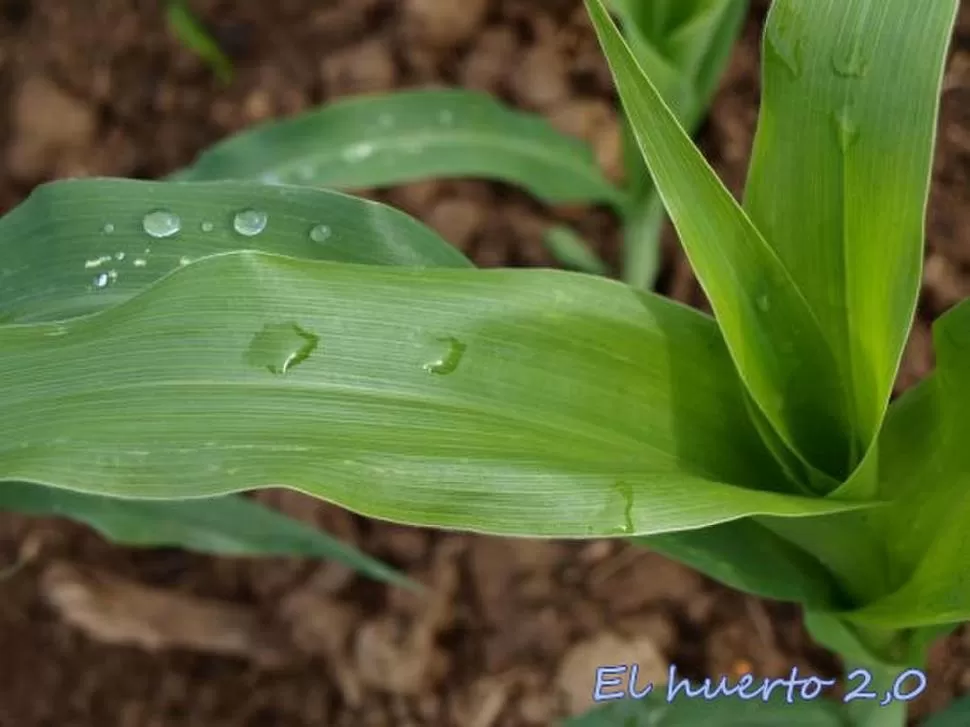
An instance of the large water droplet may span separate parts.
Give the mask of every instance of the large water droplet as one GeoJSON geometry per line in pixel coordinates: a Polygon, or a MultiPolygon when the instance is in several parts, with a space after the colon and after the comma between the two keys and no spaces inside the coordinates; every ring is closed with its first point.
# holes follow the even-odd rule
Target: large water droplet
{"type": "Polygon", "coordinates": [[[312,228],[309,234],[311,241],[318,243],[323,243],[330,239],[332,232],[331,228],[325,224],[319,224],[312,228]]]}
{"type": "Polygon", "coordinates": [[[443,355],[436,359],[424,365],[424,369],[430,373],[441,375],[447,375],[453,373],[458,367],[468,346],[455,338],[450,336],[437,339],[440,343],[446,344],[447,348],[443,355]]]}
{"type": "Polygon", "coordinates": [[[163,209],[159,209],[146,214],[143,219],[143,228],[146,233],[155,238],[166,238],[177,234],[181,228],[181,221],[179,217],[171,211],[163,209]]]}
{"type": "Polygon", "coordinates": [[[832,57],[832,66],[836,74],[844,78],[856,79],[864,77],[868,71],[870,63],[870,59],[865,56],[861,49],[861,44],[854,44],[844,53],[836,52],[832,57]]]}
{"type": "Polygon", "coordinates": [[[113,223],[107,222],[102,226],[102,232],[107,235],[111,234],[115,231],[115,227],[113,223]]]}
{"type": "Polygon", "coordinates": [[[268,217],[266,213],[258,210],[251,209],[247,209],[237,213],[234,217],[233,222],[233,227],[237,233],[248,237],[260,234],[267,227],[268,217]]]}
{"type": "Polygon", "coordinates": [[[622,525],[618,526],[617,530],[622,533],[626,534],[630,534],[634,531],[634,527],[632,519],[633,497],[633,491],[631,483],[620,481],[613,486],[613,491],[619,495],[623,501],[623,513],[624,521],[622,525]]]}
{"type": "Polygon", "coordinates": [[[799,28],[801,20],[800,15],[801,11],[797,5],[790,3],[779,3],[774,7],[772,21],[768,26],[766,37],[768,45],[794,78],[800,77],[802,72],[802,48],[803,42],[799,28]]]}
{"type": "Polygon", "coordinates": [[[257,368],[264,369],[278,375],[285,374],[304,361],[312,354],[319,344],[319,337],[303,329],[294,323],[266,324],[253,338],[245,356],[246,363],[257,368]]]}
{"type": "Polygon", "coordinates": [[[103,272],[94,277],[93,284],[96,288],[101,289],[105,288],[109,283],[110,278],[108,272],[103,272]]]}

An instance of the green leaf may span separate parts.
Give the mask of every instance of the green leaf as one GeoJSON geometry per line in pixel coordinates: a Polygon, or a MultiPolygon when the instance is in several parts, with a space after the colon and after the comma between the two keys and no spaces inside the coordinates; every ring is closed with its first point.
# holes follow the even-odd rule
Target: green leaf
{"type": "Polygon", "coordinates": [[[318,557],[339,562],[374,579],[399,585],[416,586],[396,570],[321,532],[245,498],[234,496],[169,502],[128,500],[85,494],[20,482],[4,482],[0,488],[0,510],[42,517],[64,517],[87,524],[114,542],[130,546],[153,547],[180,547],[199,552],[229,556],[295,556],[318,557]]]}
{"type": "Polygon", "coordinates": [[[966,412],[970,404],[970,381],[965,374],[970,368],[970,302],[965,302],[940,319],[934,327],[934,347],[937,357],[937,371],[892,405],[880,442],[881,496],[894,502],[879,515],[896,589],[877,602],[845,615],[858,623],[886,628],[901,628],[940,625],[970,620],[970,592],[968,588],[970,547],[967,525],[970,515],[970,453],[966,446],[966,412]]]}
{"type": "Polygon", "coordinates": [[[958,4],[957,0],[914,3],[909,0],[775,0],[770,11],[765,34],[761,110],[745,198],[745,209],[790,274],[820,325],[848,388],[853,432],[853,465],[858,463],[874,439],[885,414],[895,376],[914,313],[921,276],[924,221],[944,62],[958,4]]]}
{"type": "MultiPolygon", "coordinates": [[[[779,727],[849,727],[849,722],[838,705],[821,699],[813,701],[800,701],[796,688],[793,704],[785,702],[785,689],[774,689],[767,703],[760,696],[750,700],[744,700],[736,696],[722,697],[708,701],[700,696],[691,699],[681,696],[669,701],[663,688],[656,689],[643,699],[622,699],[595,709],[584,715],[564,721],[563,727],[701,727],[779,727]]],[[[757,679],[745,692],[753,693],[762,682],[757,679]]],[[[717,686],[718,677],[714,677],[709,687],[712,692],[717,686]]],[[[692,691],[702,688],[701,683],[691,684],[692,691]]]]}
{"type": "Polygon", "coordinates": [[[386,268],[305,260],[256,250],[286,250],[290,234],[303,246],[308,227],[327,219],[335,239],[344,234],[339,219],[363,233],[356,255],[380,257],[372,249],[401,251],[435,245],[423,227],[390,212],[342,218],[334,213],[348,198],[309,188],[101,181],[50,184],[0,222],[0,259],[15,258],[1,289],[0,311],[10,295],[24,320],[40,312],[98,310],[98,304],[80,302],[110,291],[91,287],[83,260],[112,252],[142,251],[149,236],[132,222],[152,206],[183,214],[184,232],[152,242],[153,253],[178,256],[183,244],[208,240],[199,223],[209,219],[230,226],[241,202],[269,213],[263,233],[232,238],[241,252],[212,254],[173,271],[171,264],[141,267],[157,276],[96,314],[47,323],[0,325],[0,412],[0,481],[26,481],[95,494],[142,498],[198,497],[271,486],[289,486],[372,516],[410,523],[509,534],[561,536],[638,535],[698,527],[754,514],[800,517],[852,509],[856,504],[785,495],[786,482],[748,419],[741,388],[713,320],[698,312],[604,279],[555,271],[386,268]],[[100,223],[119,198],[134,217],[119,220],[107,243],[100,223]]]}
{"type": "Polygon", "coordinates": [[[186,0],[168,0],[166,11],[169,25],[181,43],[195,52],[209,65],[220,81],[227,84],[232,81],[233,73],[232,62],[204,26],[189,8],[186,0]]]}
{"type": "Polygon", "coordinates": [[[970,695],[964,695],[951,703],[947,708],[931,717],[922,723],[922,727],[963,727],[970,722],[970,695]]]}
{"type": "Polygon", "coordinates": [[[243,132],[205,151],[193,165],[173,177],[181,181],[204,181],[224,179],[259,179],[271,183],[289,183],[349,189],[383,186],[436,177],[481,177],[519,185],[547,202],[597,201],[624,207],[625,195],[604,177],[589,146],[560,133],[541,117],[512,110],[482,94],[463,90],[416,90],[342,100],[283,121],[270,122],[243,132]]]}
{"type": "Polygon", "coordinates": [[[599,258],[590,245],[572,229],[566,226],[555,226],[547,230],[544,239],[545,244],[557,261],[564,266],[571,269],[596,275],[607,275],[609,270],[605,262],[599,258]]]}
{"type": "Polygon", "coordinates": [[[849,471],[851,430],[839,368],[823,330],[786,267],[714,174],[634,59],[599,0],[587,0],[591,16],[614,73],[621,98],[660,195],[676,227],[689,258],[710,299],[735,364],[756,403],[785,442],[820,471],[839,479],[849,471]]]}
{"type": "Polygon", "coordinates": [[[650,536],[636,541],[649,548],[687,565],[732,588],[764,598],[800,603],[807,608],[822,609],[839,609],[847,606],[847,597],[829,571],[813,556],[763,526],[754,519],[744,519],[716,525],[699,530],[650,536]]]}
{"type": "Polygon", "coordinates": [[[290,186],[268,186],[246,183],[179,184],[120,180],[78,180],[39,187],[25,203],[0,220],[0,322],[29,322],[60,319],[89,313],[122,302],[173,270],[204,256],[251,248],[294,257],[382,265],[472,267],[466,258],[431,230],[393,208],[337,193],[290,186]],[[153,238],[144,231],[146,216],[160,210],[177,216],[179,230],[170,238],[153,238]],[[235,215],[251,209],[268,215],[266,234],[250,238],[235,232],[235,215]]]}

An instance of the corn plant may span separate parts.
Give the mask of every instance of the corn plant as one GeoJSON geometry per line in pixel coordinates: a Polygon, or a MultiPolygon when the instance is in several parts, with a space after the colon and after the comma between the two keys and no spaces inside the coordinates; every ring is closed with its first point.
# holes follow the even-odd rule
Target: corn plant
{"type": "MultiPolygon", "coordinates": [[[[172,177],[181,180],[255,179],[347,189],[388,185],[436,177],[480,177],[518,185],[547,203],[595,202],[609,205],[621,219],[624,240],[623,279],[646,290],[653,286],[659,262],[659,238],[665,214],[638,149],[631,143],[625,158],[626,185],[620,190],[603,177],[589,146],[559,134],[539,116],[515,111],[481,93],[453,90],[411,91],[342,100],[280,122],[270,122],[248,130],[211,149],[192,166],[172,177]]],[[[614,9],[640,60],[660,85],[660,91],[687,130],[694,130],[701,120],[747,12],[748,0],[654,0],[645,3],[613,0],[614,9]]],[[[606,274],[609,268],[569,226],[553,226],[547,231],[546,244],[561,263],[582,271],[606,274]]]]}
{"type": "MultiPolygon", "coordinates": [[[[752,595],[801,604],[809,630],[820,643],[874,674],[873,697],[836,709],[823,701],[764,706],[739,718],[730,701],[659,706],[649,700],[624,702],[623,724],[743,723],[904,725],[906,702],[890,693],[900,672],[924,666],[928,644],[970,617],[966,562],[970,456],[961,441],[963,411],[970,405],[970,302],[956,307],[934,324],[937,371],[896,401],[889,399],[919,293],[926,206],[944,62],[958,0],[775,0],[764,33],[761,113],[743,203],[737,203],[706,163],[599,0],[586,0],[638,146],[713,310],[713,317],[615,280],[555,270],[478,270],[432,231],[393,208],[317,187],[238,181],[69,180],[42,186],[0,221],[0,496],[11,509],[26,496],[55,503],[80,494],[108,503],[204,505],[221,496],[271,486],[295,488],[368,516],[415,525],[511,536],[632,539],[752,595]]],[[[541,162],[561,173],[542,182],[553,197],[597,183],[573,157],[558,161],[551,146],[541,162]]],[[[352,178],[354,165],[405,165],[407,141],[392,153],[355,145],[336,155],[352,178]]],[[[257,137],[202,161],[230,170],[262,163],[257,137]]],[[[477,165],[499,164],[496,155],[478,155],[477,165]]]]}

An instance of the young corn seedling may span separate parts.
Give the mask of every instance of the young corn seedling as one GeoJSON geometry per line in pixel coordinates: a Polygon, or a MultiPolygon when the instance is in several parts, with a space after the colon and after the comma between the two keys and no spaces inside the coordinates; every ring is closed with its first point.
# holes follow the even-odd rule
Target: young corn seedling
{"type": "MultiPolygon", "coordinates": [[[[680,702],[627,701],[589,724],[736,724],[903,725],[913,689],[902,683],[924,665],[929,643],[970,617],[967,579],[970,455],[960,439],[970,395],[970,303],[960,304],[935,324],[936,372],[892,404],[890,394],[914,313],[921,275],[924,222],[943,68],[958,0],[775,0],[764,36],[761,114],[743,204],[737,203],[713,173],[598,0],[587,2],[643,159],[715,312],[713,317],[620,282],[553,270],[479,270],[429,229],[389,207],[314,187],[246,182],[76,180],[44,185],[0,221],[0,496],[13,508],[22,491],[70,511],[73,496],[146,505],[174,499],[188,509],[232,493],[282,484],[367,515],[408,524],[514,536],[632,539],[750,594],[801,604],[813,637],[873,676],[850,703],[680,702]]],[[[258,136],[203,161],[222,170],[261,165],[258,136]]],[[[597,180],[574,162],[572,172],[545,179],[548,194],[567,197],[597,180]]],[[[374,147],[356,147],[358,164],[404,164],[406,146],[381,159],[374,147]]],[[[496,155],[478,155],[477,165],[497,164],[496,155]]]]}
{"type": "MultiPolygon", "coordinates": [[[[638,149],[632,145],[625,156],[626,185],[620,190],[604,177],[589,146],[559,133],[539,116],[514,111],[482,94],[461,90],[401,92],[343,100],[280,122],[272,122],[250,129],[211,149],[192,166],[172,178],[185,181],[210,181],[224,179],[258,179],[270,183],[302,184],[352,190],[438,177],[481,177],[518,185],[548,203],[596,202],[610,205],[622,221],[624,242],[623,279],[646,290],[653,286],[659,262],[659,237],[665,214],[638,149]]],[[[687,130],[694,130],[701,120],[747,12],[748,0],[661,0],[644,3],[616,0],[611,3],[640,59],[661,86],[661,92],[687,130]]],[[[567,266],[604,275],[609,268],[570,227],[558,226],[549,229],[545,240],[555,256],[567,266]]]]}

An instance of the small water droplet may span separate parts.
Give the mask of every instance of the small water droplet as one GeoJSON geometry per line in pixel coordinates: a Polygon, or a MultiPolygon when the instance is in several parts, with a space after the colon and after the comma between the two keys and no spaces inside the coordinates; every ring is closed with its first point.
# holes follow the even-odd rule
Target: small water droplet
{"type": "Polygon", "coordinates": [[[170,237],[178,233],[181,228],[181,221],[179,217],[171,211],[163,209],[159,209],[145,215],[143,219],[143,228],[146,233],[155,238],[165,238],[170,237]]]}
{"type": "Polygon", "coordinates": [[[112,234],[115,230],[115,225],[109,222],[103,225],[102,230],[104,234],[112,234]]]}
{"type": "Polygon", "coordinates": [[[267,227],[268,215],[264,212],[252,209],[247,209],[237,213],[234,217],[233,222],[233,227],[237,233],[249,237],[260,234],[267,227]]]}
{"type": "Polygon", "coordinates": [[[633,491],[631,483],[620,481],[613,486],[613,491],[619,495],[623,501],[623,513],[624,521],[622,525],[618,526],[618,531],[625,534],[630,534],[634,532],[634,527],[632,519],[633,497],[633,491]]]}
{"type": "Polygon", "coordinates": [[[447,375],[453,373],[458,367],[468,346],[454,337],[444,337],[437,339],[439,342],[447,344],[447,349],[443,355],[435,360],[424,365],[424,369],[430,373],[441,375],[447,375]]]}
{"type": "Polygon", "coordinates": [[[200,228],[202,232],[207,233],[214,231],[214,223],[207,221],[201,222],[200,228]]]}
{"type": "Polygon", "coordinates": [[[179,266],[184,266],[188,265],[192,262],[191,258],[190,258],[186,256],[181,256],[179,260],[179,266]]]}
{"type": "Polygon", "coordinates": [[[763,312],[767,312],[770,308],[770,302],[769,298],[767,294],[762,294],[757,297],[756,302],[759,309],[763,312]]]}
{"type": "Polygon", "coordinates": [[[792,77],[797,78],[801,76],[802,70],[802,51],[803,41],[799,29],[801,22],[800,7],[792,3],[777,3],[772,8],[771,20],[768,25],[766,36],[767,44],[782,62],[792,77]]]}
{"type": "Polygon", "coordinates": [[[332,232],[331,228],[325,224],[319,224],[312,228],[309,234],[311,241],[318,243],[323,243],[330,239],[332,232]]]}
{"type": "Polygon", "coordinates": [[[105,255],[94,259],[87,260],[84,265],[85,269],[90,269],[99,267],[105,263],[111,261],[112,257],[109,255],[105,255]]]}
{"type": "Polygon", "coordinates": [[[109,280],[109,274],[105,272],[96,275],[93,281],[94,286],[99,289],[102,289],[108,286],[109,280]]]}
{"type": "Polygon", "coordinates": [[[357,162],[362,161],[370,157],[375,151],[374,145],[367,142],[362,142],[351,146],[345,149],[342,155],[346,162],[357,162]]]}
{"type": "Polygon", "coordinates": [[[859,135],[859,127],[857,123],[854,119],[851,112],[847,107],[844,107],[833,114],[833,118],[839,143],[843,152],[847,152],[857,139],[859,135]]]}
{"type": "Polygon", "coordinates": [[[438,119],[440,124],[447,126],[452,124],[454,120],[454,115],[452,111],[448,110],[441,110],[438,115],[438,119]]]}
{"type": "Polygon", "coordinates": [[[257,368],[265,369],[274,374],[281,375],[285,374],[304,361],[312,354],[319,344],[319,337],[303,329],[294,323],[266,324],[253,338],[245,356],[246,363],[257,368]]]}
{"type": "Polygon", "coordinates": [[[147,261],[143,258],[137,258],[133,261],[133,265],[136,267],[144,267],[147,265],[147,261]]]}
{"type": "Polygon", "coordinates": [[[118,261],[122,261],[126,258],[126,253],[122,251],[120,251],[115,254],[115,260],[118,261]]]}

